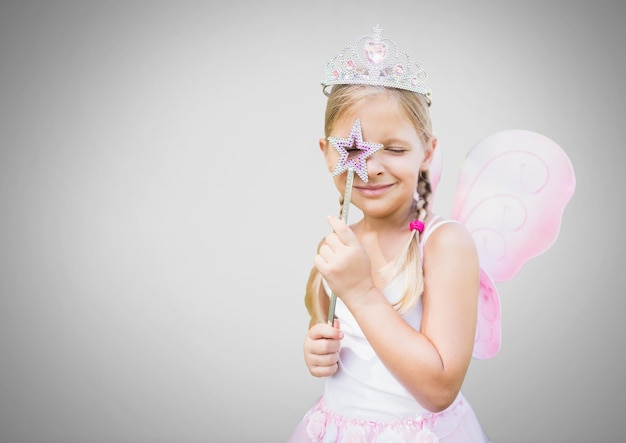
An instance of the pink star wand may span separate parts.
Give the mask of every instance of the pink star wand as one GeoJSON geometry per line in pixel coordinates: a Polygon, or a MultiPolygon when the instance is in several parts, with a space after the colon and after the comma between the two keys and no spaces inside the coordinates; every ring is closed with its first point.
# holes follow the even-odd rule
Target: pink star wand
{"type": "MultiPolygon", "coordinates": [[[[354,122],[348,138],[328,137],[328,140],[340,156],[332,175],[337,176],[347,171],[347,176],[342,209],[341,214],[342,219],[347,225],[350,201],[355,171],[361,180],[366,183],[368,182],[367,159],[377,151],[383,148],[382,144],[363,141],[361,125],[360,120],[357,118],[354,122]],[[359,155],[354,155],[357,150],[359,155]]],[[[328,323],[332,325],[334,323],[336,302],[336,294],[332,292],[330,298],[330,303],[328,315],[328,323]]]]}

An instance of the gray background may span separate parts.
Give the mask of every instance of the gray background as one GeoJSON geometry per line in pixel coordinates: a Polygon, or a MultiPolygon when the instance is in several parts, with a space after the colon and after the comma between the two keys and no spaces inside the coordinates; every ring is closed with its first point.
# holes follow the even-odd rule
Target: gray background
{"type": "Polygon", "coordinates": [[[283,442],[322,389],[322,382],[308,375],[300,350],[307,323],[302,294],[317,242],[328,230],[324,217],[337,211],[337,197],[316,145],[322,131],[324,98],[318,85],[326,59],[378,23],[428,70],[435,99],[431,114],[444,156],[444,173],[434,209],[448,216],[459,167],[466,152],[486,135],[505,129],[528,129],[547,135],[565,148],[577,172],[577,191],[565,212],[560,238],[551,250],[528,263],[512,281],[500,284],[503,314],[503,350],[494,360],[473,362],[463,389],[487,431],[496,442],[622,440],[625,403],[622,314],[624,307],[624,160],[626,4],[622,2],[380,1],[306,2],[0,2],[0,442],[283,442]]]}

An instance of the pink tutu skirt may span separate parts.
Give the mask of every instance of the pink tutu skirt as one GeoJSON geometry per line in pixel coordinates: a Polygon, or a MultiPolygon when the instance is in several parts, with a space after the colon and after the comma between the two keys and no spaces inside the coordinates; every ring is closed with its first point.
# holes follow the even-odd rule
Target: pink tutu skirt
{"type": "Polygon", "coordinates": [[[437,413],[429,413],[413,418],[407,418],[391,421],[371,421],[348,418],[329,409],[321,397],[313,406],[298,425],[287,443],[434,443],[480,443],[489,441],[470,406],[460,395],[455,402],[445,410],[437,413]]]}

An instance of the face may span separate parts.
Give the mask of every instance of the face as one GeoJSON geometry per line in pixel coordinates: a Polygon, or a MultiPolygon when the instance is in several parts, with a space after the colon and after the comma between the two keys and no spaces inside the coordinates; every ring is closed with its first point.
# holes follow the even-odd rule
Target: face
{"type": "MultiPolygon", "coordinates": [[[[427,170],[436,144],[436,139],[425,145],[413,124],[406,115],[401,107],[385,94],[377,94],[358,103],[342,115],[334,124],[330,136],[348,138],[356,117],[360,119],[364,142],[382,143],[382,148],[367,159],[368,183],[363,182],[355,173],[351,199],[351,203],[358,207],[365,216],[377,218],[395,217],[406,218],[410,213],[413,204],[420,170],[427,170]]],[[[332,172],[339,159],[339,153],[324,137],[320,142],[320,147],[324,155],[328,169],[332,172]]],[[[344,194],[347,174],[343,174],[333,178],[339,193],[344,194]]]]}

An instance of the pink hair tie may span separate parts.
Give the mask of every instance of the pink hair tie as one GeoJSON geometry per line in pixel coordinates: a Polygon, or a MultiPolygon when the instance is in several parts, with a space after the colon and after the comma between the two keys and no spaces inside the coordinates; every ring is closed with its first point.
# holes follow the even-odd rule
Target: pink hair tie
{"type": "Polygon", "coordinates": [[[416,219],[410,222],[410,229],[412,230],[416,230],[420,233],[422,233],[424,230],[424,223],[420,220],[416,219]]]}

